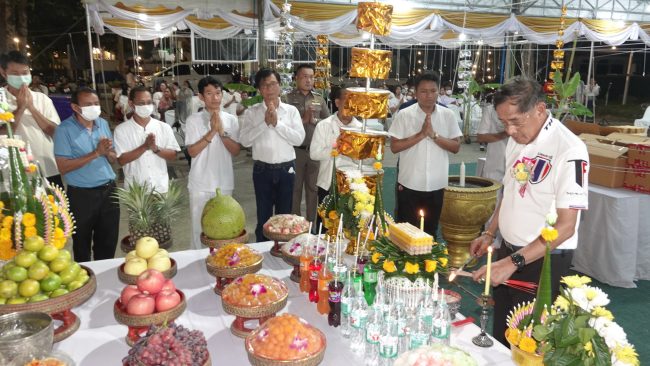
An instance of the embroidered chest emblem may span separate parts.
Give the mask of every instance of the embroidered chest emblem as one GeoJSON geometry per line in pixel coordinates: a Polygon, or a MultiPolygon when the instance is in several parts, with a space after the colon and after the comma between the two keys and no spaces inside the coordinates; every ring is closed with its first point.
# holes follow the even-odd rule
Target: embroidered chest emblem
{"type": "Polygon", "coordinates": [[[552,165],[550,159],[539,155],[532,159],[533,165],[531,171],[531,175],[529,181],[532,184],[537,184],[542,182],[549,174],[552,168],[552,165]]]}

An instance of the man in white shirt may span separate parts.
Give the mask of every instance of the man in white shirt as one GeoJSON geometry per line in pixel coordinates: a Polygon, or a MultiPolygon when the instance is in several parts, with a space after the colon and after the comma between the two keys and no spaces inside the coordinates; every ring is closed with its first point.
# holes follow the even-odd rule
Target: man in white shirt
{"type": "Polygon", "coordinates": [[[48,181],[63,188],[63,182],[57,166],[54,154],[53,136],[57,127],[60,123],[60,119],[50,98],[45,94],[31,91],[29,87],[31,80],[29,61],[26,56],[17,51],[12,51],[0,57],[0,75],[7,80],[7,101],[9,108],[14,114],[16,122],[12,125],[13,133],[20,136],[30,145],[34,158],[38,163],[48,181]]]}
{"type": "Polygon", "coordinates": [[[305,132],[300,114],[296,108],[280,101],[280,76],[276,71],[265,68],[258,71],[255,77],[255,84],[263,98],[262,102],[251,107],[246,111],[240,137],[241,144],[246,147],[252,147],[252,153],[254,162],[253,173],[253,179],[256,197],[257,215],[256,237],[258,242],[269,240],[263,235],[263,225],[273,214],[287,214],[291,212],[292,199],[295,175],[295,155],[294,146],[300,146],[305,137],[305,132]]]}
{"type": "Polygon", "coordinates": [[[423,209],[425,216],[425,232],[436,235],[443,203],[444,189],[448,185],[449,153],[457,153],[460,149],[460,138],[463,134],[458,127],[453,113],[448,109],[436,105],[438,96],[439,76],[434,71],[418,74],[415,80],[415,92],[417,103],[402,110],[393,121],[388,133],[392,136],[391,147],[392,153],[399,153],[396,218],[398,222],[408,222],[419,227],[419,212],[423,209]]]}
{"type": "Polygon", "coordinates": [[[237,117],[237,108],[241,100],[241,96],[239,92],[233,91],[224,91],[223,94],[221,104],[221,109],[225,112],[230,114],[237,117]]]}
{"type": "Polygon", "coordinates": [[[130,90],[129,97],[129,106],[134,112],[133,117],[115,128],[114,135],[114,143],[118,161],[123,168],[125,177],[124,186],[128,187],[133,181],[143,185],[149,185],[160,194],[168,192],[169,180],[167,166],[167,161],[175,160],[176,154],[180,148],[169,125],[151,117],[154,106],[150,92],[144,86],[138,86],[130,90]]]}
{"type": "MultiPolygon", "coordinates": [[[[580,211],[588,207],[588,177],[589,163],[587,150],[584,143],[546,111],[545,96],[540,85],[534,80],[517,77],[501,87],[494,98],[497,114],[510,138],[506,150],[506,173],[503,180],[504,188],[502,201],[496,208],[493,219],[479,238],[471,242],[470,253],[474,256],[482,256],[491,244],[498,229],[504,238],[491,269],[491,283],[494,287],[494,337],[505,344],[506,316],[514,305],[533,300],[534,296],[502,285],[508,279],[535,282],[539,281],[546,243],[539,234],[546,223],[546,214],[558,212],[555,226],[558,232],[558,238],[550,244],[553,299],[559,292],[560,278],[568,273],[574,250],[577,246],[580,211]],[[517,180],[514,173],[515,169],[521,162],[526,166],[524,179],[517,180]]],[[[474,280],[484,279],[486,269],[485,265],[473,273],[474,280]]]]}
{"type": "Polygon", "coordinates": [[[188,147],[188,153],[193,158],[188,180],[188,188],[190,196],[190,207],[192,227],[192,248],[197,249],[203,248],[200,241],[202,211],[207,201],[215,196],[217,188],[225,195],[232,195],[234,188],[234,178],[232,158],[240,153],[239,136],[239,124],[237,118],[221,109],[221,104],[223,93],[223,86],[219,80],[211,76],[207,76],[199,81],[198,85],[199,97],[205,105],[205,109],[200,112],[194,113],[187,118],[185,142],[188,147]]]}

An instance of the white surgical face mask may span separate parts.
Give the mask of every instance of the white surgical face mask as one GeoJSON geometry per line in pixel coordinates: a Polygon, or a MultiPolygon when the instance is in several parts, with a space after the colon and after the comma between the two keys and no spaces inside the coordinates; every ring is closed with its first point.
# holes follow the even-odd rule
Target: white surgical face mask
{"type": "Polygon", "coordinates": [[[27,85],[31,84],[32,80],[31,74],[26,74],[28,75],[7,75],[7,83],[12,87],[16,89],[20,89],[23,84],[27,84],[27,85]]]}
{"type": "Polygon", "coordinates": [[[451,96],[452,94],[452,90],[446,90],[446,95],[451,96]]]}
{"type": "Polygon", "coordinates": [[[135,108],[135,112],[139,117],[144,118],[148,117],[153,113],[154,107],[151,103],[147,105],[136,105],[135,108]]]}
{"type": "Polygon", "coordinates": [[[101,107],[97,105],[90,105],[92,106],[87,106],[81,107],[81,114],[84,119],[89,121],[93,121],[99,117],[101,113],[101,107]]]}

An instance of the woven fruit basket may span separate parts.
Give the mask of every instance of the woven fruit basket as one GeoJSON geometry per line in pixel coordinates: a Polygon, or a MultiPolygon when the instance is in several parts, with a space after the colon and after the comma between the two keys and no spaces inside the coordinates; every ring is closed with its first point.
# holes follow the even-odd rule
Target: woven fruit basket
{"type": "Polygon", "coordinates": [[[116,321],[124,325],[128,326],[129,329],[126,337],[126,341],[129,346],[132,346],[148,329],[152,325],[159,325],[171,322],[178,318],[186,309],[186,298],[183,292],[179,290],[176,290],[181,297],[181,302],[175,307],[168,310],[147,315],[134,315],[128,314],[118,298],[116,301],[113,308],[116,321]]]}
{"type": "Polygon", "coordinates": [[[210,248],[210,253],[212,254],[214,250],[215,250],[225,245],[233,243],[237,243],[246,244],[248,241],[248,234],[245,229],[239,236],[231,239],[212,239],[207,236],[202,232],[200,236],[200,240],[203,245],[210,248]]]}
{"type": "Polygon", "coordinates": [[[289,234],[285,234],[267,231],[265,227],[263,232],[265,237],[273,241],[274,241],[274,245],[270,251],[270,254],[277,257],[283,257],[281,248],[280,243],[286,242],[296,237],[297,236],[307,232],[307,229],[301,233],[289,234]]]}
{"type": "Polygon", "coordinates": [[[206,258],[206,268],[208,273],[216,278],[216,284],[213,291],[220,296],[223,289],[231,280],[246,274],[258,272],[262,267],[263,259],[264,259],[262,255],[258,255],[259,259],[250,265],[238,267],[220,267],[211,264],[209,258],[206,258]]]}
{"type": "MultiPolygon", "coordinates": [[[[117,269],[118,279],[123,283],[129,285],[135,285],[139,276],[126,274],[124,270],[125,263],[122,263],[117,269]]],[[[177,271],[177,264],[174,259],[170,258],[171,262],[171,266],[168,270],[161,272],[166,279],[171,279],[176,275],[177,271]]]]}
{"type": "Polygon", "coordinates": [[[251,344],[251,340],[258,336],[258,330],[256,330],[246,337],[245,346],[250,364],[254,366],[315,366],[320,364],[324,358],[326,347],[326,337],[319,329],[312,327],[319,335],[323,345],[321,349],[317,352],[302,359],[294,360],[275,360],[260,356],[255,354],[251,344]]]}
{"type": "Polygon", "coordinates": [[[80,321],[76,314],[71,311],[71,309],[84,303],[95,293],[97,286],[95,273],[89,268],[82,265],[81,267],[86,270],[89,276],[88,282],[81,287],[64,295],[39,302],[11,305],[0,305],[0,315],[16,312],[29,312],[34,311],[48,313],[54,319],[63,322],[54,330],[54,342],[59,342],[71,336],[80,326],[80,321]]]}

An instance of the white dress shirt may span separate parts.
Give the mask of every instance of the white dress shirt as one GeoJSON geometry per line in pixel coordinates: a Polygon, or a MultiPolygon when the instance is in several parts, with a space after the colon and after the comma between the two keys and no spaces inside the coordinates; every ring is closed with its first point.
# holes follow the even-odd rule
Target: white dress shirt
{"type": "MultiPolygon", "coordinates": [[[[337,112],[317,124],[313,135],[310,147],[310,159],[320,161],[319,169],[317,179],[317,186],[328,191],[331,185],[333,163],[331,153],[334,144],[340,134],[341,127],[358,128],[362,128],[362,123],[354,118],[348,125],[344,125],[338,117],[337,112]]],[[[356,167],[355,160],[341,154],[336,159],[336,164],[337,168],[348,167],[356,167]]]]}
{"type": "MultiPolygon", "coordinates": [[[[508,141],[508,137],[504,138],[504,139],[494,142],[487,143],[487,148],[486,161],[483,170],[482,176],[486,178],[493,179],[499,182],[502,182],[505,172],[505,151],[508,141]]],[[[493,105],[488,103],[483,108],[482,118],[477,130],[477,134],[496,134],[504,131],[503,123],[499,120],[493,105]]]]}
{"type": "MultiPolygon", "coordinates": [[[[137,148],[143,144],[150,133],[156,135],[156,145],[161,149],[180,151],[180,148],[169,125],[158,120],[151,118],[144,128],[132,118],[116,126],[114,133],[114,140],[115,150],[118,157],[137,148]]],[[[169,181],[166,160],[156,154],[151,150],[146,150],[140,157],[123,166],[125,178],[124,183],[125,188],[135,181],[141,184],[150,184],[157,192],[164,193],[168,192],[169,181]]]]}
{"type": "Polygon", "coordinates": [[[240,135],[240,142],[245,147],[252,147],[252,159],[270,164],[278,164],[295,160],[295,156],[294,146],[300,146],[305,137],[305,132],[299,112],[294,106],[280,102],[279,106],[276,110],[277,114],[277,126],[266,125],[265,116],[267,109],[265,102],[261,102],[249,108],[245,113],[244,121],[240,135]]]}
{"type": "MultiPolygon", "coordinates": [[[[224,191],[234,191],[234,177],[232,159],[232,155],[227,149],[220,136],[215,135],[211,143],[198,154],[192,161],[188,182],[188,188],[190,191],[213,192],[218,188],[224,191]]],[[[185,142],[187,146],[191,145],[202,139],[210,130],[210,114],[205,110],[193,114],[187,117],[185,142]]],[[[240,134],[240,130],[238,121],[236,117],[223,111],[219,111],[225,135],[234,141],[239,142],[240,134]]]]}
{"type": "MultiPolygon", "coordinates": [[[[429,192],[441,189],[448,185],[449,156],[447,151],[440,147],[432,139],[427,137],[411,147],[399,152],[399,169],[398,182],[409,189],[424,192],[429,192]]],[[[414,135],[421,131],[426,115],[417,103],[404,109],[395,117],[389,130],[389,134],[399,139],[403,139],[414,135]]],[[[436,105],[435,109],[431,116],[431,121],[433,129],[439,136],[451,139],[463,136],[455,120],[453,112],[446,108],[436,105]]]]}
{"type": "Polygon", "coordinates": [[[223,95],[221,103],[221,107],[223,111],[232,115],[237,116],[236,112],[238,104],[241,102],[241,95],[237,92],[231,93],[223,90],[223,95]],[[225,107],[225,104],[230,103],[229,107],[225,107]]]}

